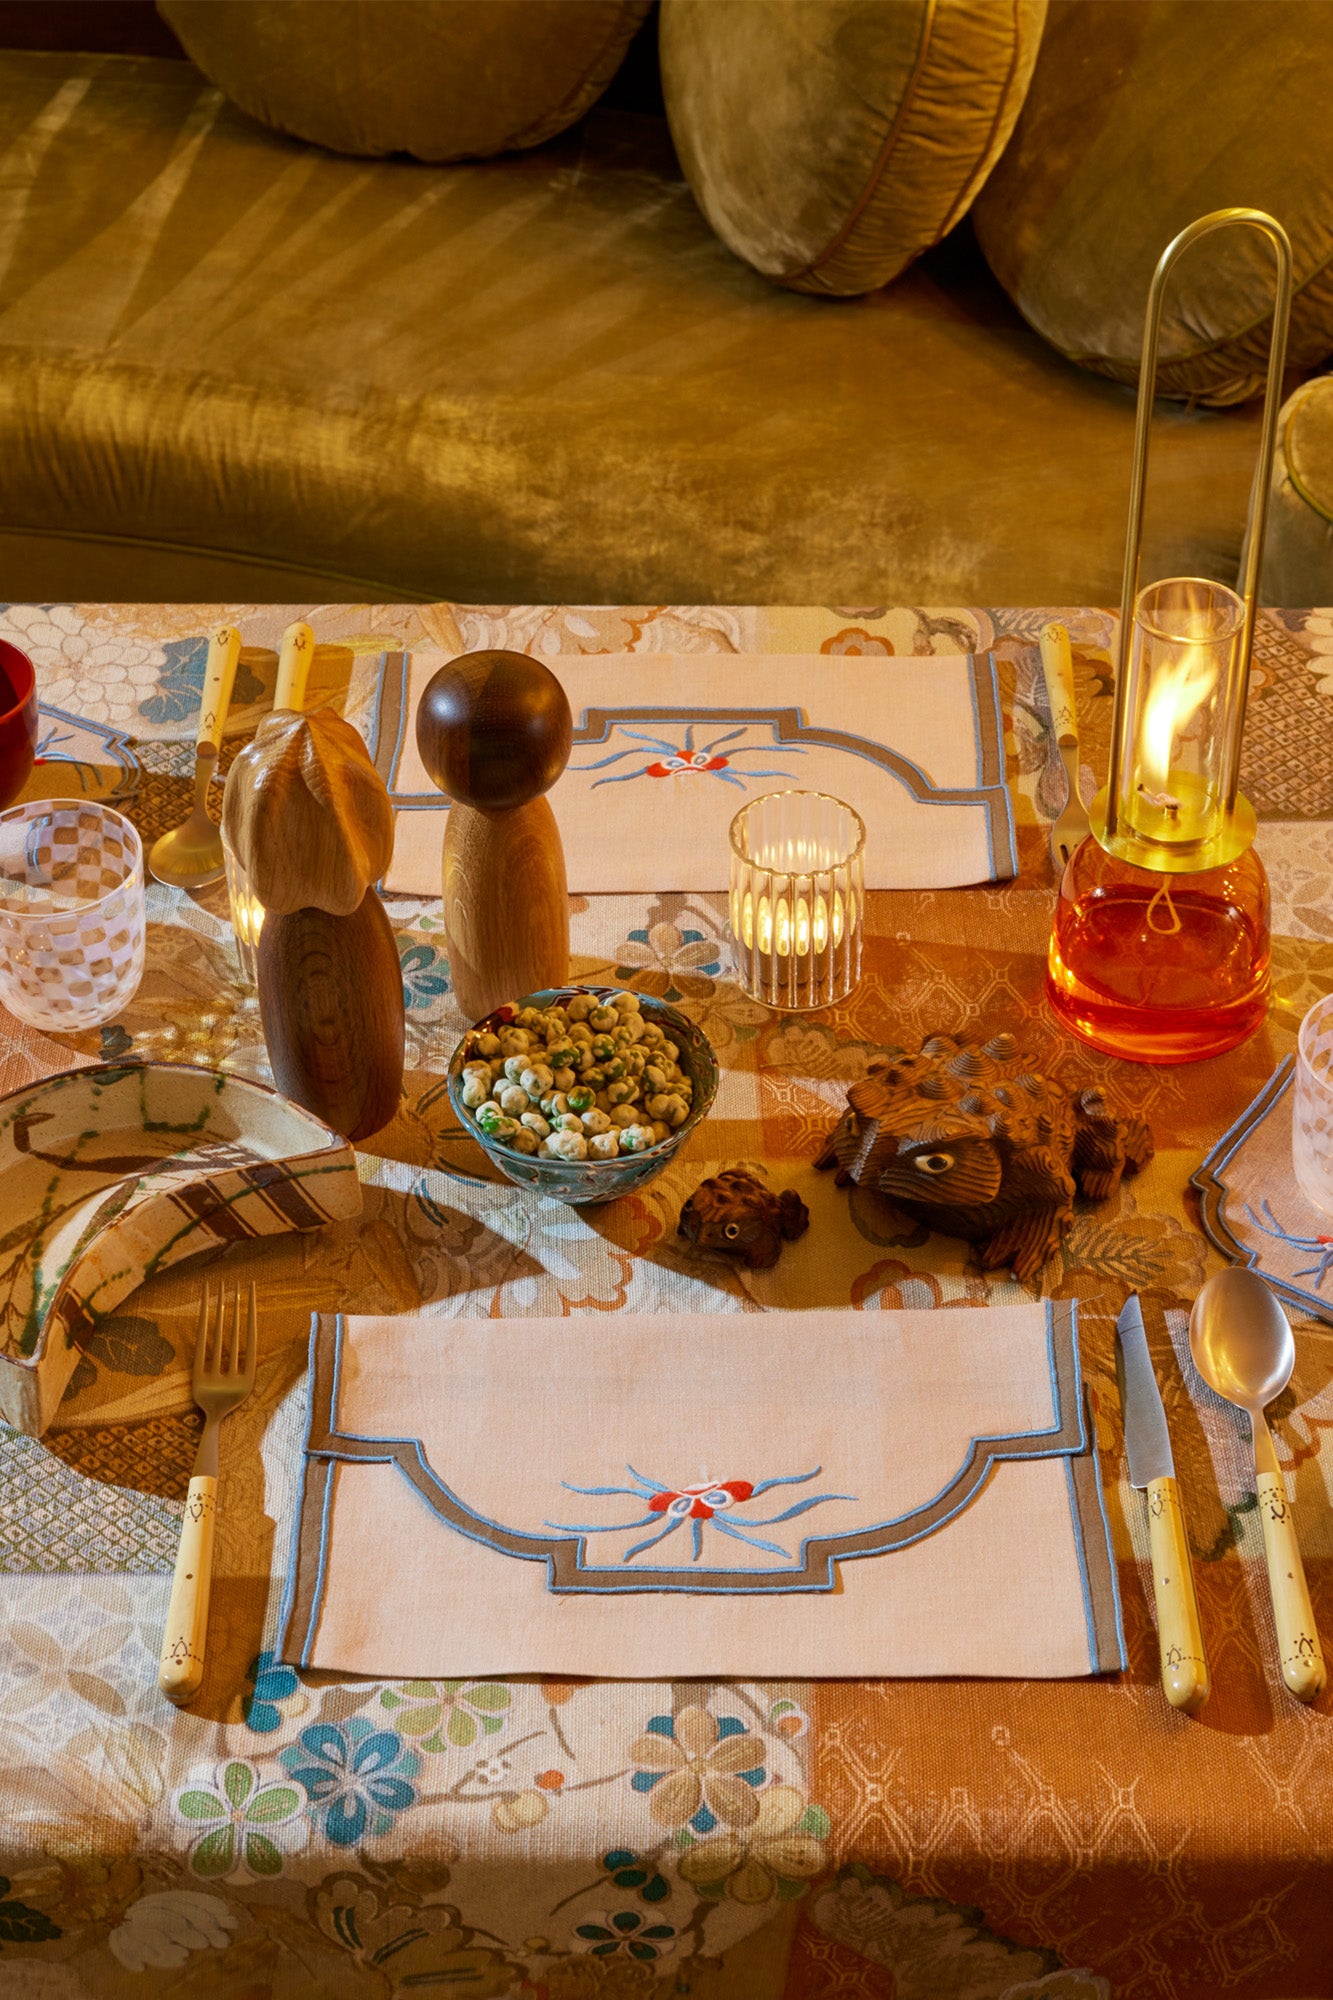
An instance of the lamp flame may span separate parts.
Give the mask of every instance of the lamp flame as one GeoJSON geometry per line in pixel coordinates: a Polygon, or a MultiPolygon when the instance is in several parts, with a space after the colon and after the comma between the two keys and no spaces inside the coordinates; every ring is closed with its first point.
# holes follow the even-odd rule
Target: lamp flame
{"type": "Polygon", "coordinates": [[[1158,671],[1143,710],[1140,740],[1140,768],[1142,779],[1164,795],[1168,790],[1176,738],[1182,734],[1212,692],[1217,682],[1217,663],[1205,649],[1189,648],[1172,666],[1158,671]]]}

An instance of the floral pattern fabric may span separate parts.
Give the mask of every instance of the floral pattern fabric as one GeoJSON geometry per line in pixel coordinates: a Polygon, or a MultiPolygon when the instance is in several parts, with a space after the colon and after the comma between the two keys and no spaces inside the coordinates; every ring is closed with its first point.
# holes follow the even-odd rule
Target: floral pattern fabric
{"type": "MultiPolygon", "coordinates": [[[[1332,612],[1263,614],[1254,661],[1244,775],[1274,889],[1275,1010],[1250,1044],[1198,1070],[1129,1071],[1065,1041],[1042,1006],[1042,969],[1054,887],[1045,836],[1065,797],[1038,661],[1043,610],[61,605],[0,607],[0,633],[33,655],[44,700],[129,743],[106,781],[149,837],[185,815],[204,634],[224,614],[245,640],[225,756],[269,701],[282,628],[308,615],[324,648],[313,681],[355,714],[384,648],[899,655],[995,648],[1022,865],[1016,882],[945,894],[870,897],[863,983],[835,1014],[785,1018],[749,1002],[732,980],[723,898],[679,893],[577,899],[571,924],[575,970],[672,1000],[702,1025],[724,1070],[716,1109],[664,1176],[598,1214],[531,1200],[495,1179],[450,1114],[441,1078],[462,1023],[450,987],[437,901],[393,899],[407,1014],[407,1090],[398,1118],[362,1152],[365,1212],[353,1225],[229,1251],[227,1276],[259,1287],[263,1346],[256,1394],[227,1424],[206,1683],[191,1710],[175,1712],[156,1691],[156,1658],[197,1423],[187,1395],[199,1267],[163,1274],[88,1346],[56,1427],[41,1443],[0,1433],[0,1567],[8,1573],[0,1650],[0,1999],[111,2000],[198,1993],[228,2000],[398,2000],[420,1991],[531,2000],[686,1994],[698,2000],[1311,2000],[1332,1995],[1333,1706],[1297,1709],[1276,1675],[1246,1437],[1191,1372],[1187,1309],[1214,1260],[1186,1195],[1189,1174],[1290,1046],[1303,1007],[1333,986],[1332,612]],[[980,1272],[965,1243],[928,1236],[866,1191],[840,1192],[810,1161],[869,1060],[953,1026],[1018,1032],[1050,1076],[1102,1084],[1153,1124],[1157,1157],[1111,1204],[1081,1206],[1049,1288],[1080,1299],[1082,1346],[1124,1596],[1130,1670],[1104,1683],[628,1683],[502,1678],[373,1683],[298,1674],[273,1659],[310,1310],[530,1316],[592,1313],[613,1340],[616,1313],[850,1306],[865,1313],[1016,1298],[1008,1275],[980,1272]],[[1143,1499],[1125,1484],[1111,1324],[1127,1289],[1139,1290],[1176,1447],[1215,1693],[1193,1721],[1160,1699],[1143,1499]],[[681,1203],[705,1174],[741,1164],[807,1200],[821,1257],[753,1273],[697,1254],[675,1231],[681,1203]]],[[[6,1087],[80,1056],[194,1060],[267,1076],[256,1001],[239,976],[223,894],[149,887],[149,963],[139,994],[107,1029],[44,1042],[0,1026],[6,1087]]],[[[1333,1638],[1332,1407],[1325,1333],[1297,1324],[1297,1373],[1273,1416],[1326,1640],[1333,1638]]],[[[1059,610],[1072,639],[1087,791],[1106,766],[1114,619],[1102,610],[1059,610]]]]}

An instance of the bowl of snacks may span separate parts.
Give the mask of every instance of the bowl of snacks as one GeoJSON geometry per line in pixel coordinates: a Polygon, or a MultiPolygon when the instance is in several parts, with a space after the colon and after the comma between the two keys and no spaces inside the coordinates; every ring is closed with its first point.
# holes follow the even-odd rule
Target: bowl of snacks
{"type": "Polygon", "coordinates": [[[534,993],[499,1008],[471,1027],[454,1052],[447,1075],[448,1094],[458,1120],[508,1179],[574,1205],[606,1201],[654,1178],[707,1113],[717,1092],[718,1070],[712,1048],[701,1030],[669,1004],[612,988],[571,986],[534,993]]]}

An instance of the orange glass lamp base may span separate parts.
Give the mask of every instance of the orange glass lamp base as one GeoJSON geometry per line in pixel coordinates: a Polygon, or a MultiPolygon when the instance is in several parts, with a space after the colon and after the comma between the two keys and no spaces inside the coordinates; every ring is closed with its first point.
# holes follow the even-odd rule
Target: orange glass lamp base
{"type": "Polygon", "coordinates": [[[1269,887],[1263,865],[1251,847],[1228,865],[1194,874],[1166,874],[1138,867],[1111,855],[1092,838],[1085,838],[1067,865],[1061,885],[1049,949],[1046,992],[1057,1017],[1078,1036],[1107,1053],[1134,1061],[1162,1064],[1184,1063],[1223,1053],[1251,1035],[1267,1015],[1270,979],[1269,887]]]}

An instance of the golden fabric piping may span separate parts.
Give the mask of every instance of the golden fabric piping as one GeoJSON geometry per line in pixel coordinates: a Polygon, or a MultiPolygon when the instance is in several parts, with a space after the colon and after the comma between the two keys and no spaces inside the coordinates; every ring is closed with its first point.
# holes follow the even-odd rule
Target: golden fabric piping
{"type": "Polygon", "coordinates": [[[931,247],[942,240],[966,211],[987,176],[996,134],[1010,106],[1010,94],[1022,49],[1022,38],[1019,25],[1020,0],[1013,0],[1011,58],[985,147],[981,152],[978,167],[957,197],[944,222],[932,240],[931,247]]]}
{"type": "Polygon", "coordinates": [[[818,256],[804,266],[778,275],[776,283],[790,285],[817,272],[843,247],[877,191],[912,106],[929,54],[937,0],[927,0],[917,57],[897,112],[863,189],[839,229],[818,256]]]}

